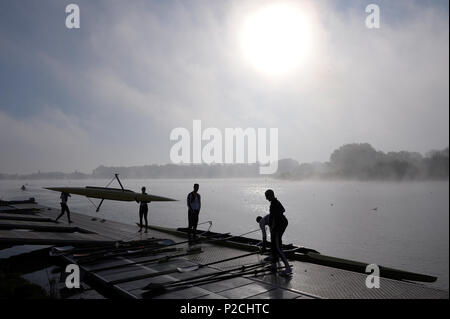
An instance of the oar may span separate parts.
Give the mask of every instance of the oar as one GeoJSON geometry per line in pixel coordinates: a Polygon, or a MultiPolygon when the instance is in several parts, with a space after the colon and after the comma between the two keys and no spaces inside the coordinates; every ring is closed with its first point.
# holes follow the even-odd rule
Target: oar
{"type": "Polygon", "coordinates": [[[233,257],[208,263],[206,264],[201,264],[192,266],[180,267],[177,268],[177,271],[182,273],[183,272],[189,272],[197,270],[204,267],[229,261],[254,255],[257,254],[259,254],[259,252],[251,252],[253,253],[249,253],[233,257]]]}
{"type": "MultiPolygon", "coordinates": [[[[260,231],[260,229],[256,229],[239,235],[234,235],[222,238],[200,238],[190,241],[191,240],[180,242],[173,245],[188,243],[195,242],[197,242],[196,241],[204,243],[210,243],[219,241],[223,241],[238,237],[241,237],[245,235],[259,231],[260,231]]],[[[231,233],[224,233],[226,234],[222,234],[222,236],[226,236],[230,234],[231,233]]]]}
{"type": "MultiPolygon", "coordinates": [[[[208,242],[216,239],[213,238],[197,238],[199,239],[188,240],[176,243],[175,243],[172,245],[169,246],[174,246],[189,243],[197,243],[204,242],[202,243],[208,242]]],[[[224,233],[226,234],[221,234],[221,236],[226,236],[230,234],[231,233],[224,233]]],[[[204,232],[205,233],[209,231],[205,231],[198,235],[199,236],[203,236],[204,232]]],[[[230,237],[228,238],[233,238],[231,237],[230,237]]]]}
{"type": "Polygon", "coordinates": [[[167,248],[161,247],[160,249],[147,251],[144,250],[136,252],[125,252],[109,254],[106,254],[102,256],[86,257],[83,259],[77,261],[77,263],[82,264],[87,264],[99,261],[100,260],[109,258],[125,256],[134,255],[143,255],[141,254],[149,255],[153,255],[161,253],[171,252],[183,250],[179,248],[167,248]]]}
{"type": "Polygon", "coordinates": [[[139,280],[171,274],[178,272],[182,273],[194,271],[204,267],[222,263],[225,262],[257,254],[260,252],[254,252],[252,253],[246,254],[233,257],[216,261],[201,265],[197,265],[184,267],[180,267],[173,269],[166,270],[154,273],[135,276],[126,278],[123,278],[109,282],[114,285],[123,283],[124,282],[139,280]]]}
{"type": "Polygon", "coordinates": [[[233,260],[257,254],[258,252],[250,253],[229,258],[201,265],[197,265],[185,267],[180,267],[173,269],[171,269],[164,271],[153,273],[134,276],[126,278],[122,278],[114,281],[111,281],[110,284],[119,284],[125,282],[133,281],[137,280],[150,278],[174,273],[179,272],[181,273],[194,271],[204,267],[233,260]]]}
{"type": "Polygon", "coordinates": [[[256,277],[259,273],[264,272],[268,272],[272,273],[281,269],[285,268],[284,266],[280,266],[275,268],[275,270],[265,267],[261,269],[257,269],[260,267],[252,267],[252,269],[243,270],[240,272],[232,272],[228,274],[225,274],[221,276],[216,276],[209,278],[202,279],[185,282],[175,283],[176,284],[171,284],[164,286],[167,288],[173,288],[182,286],[187,285],[197,285],[201,284],[202,285],[214,282],[221,281],[236,277],[248,275],[252,274],[256,277]]]}
{"type": "Polygon", "coordinates": [[[127,251],[134,248],[137,249],[142,249],[151,248],[155,247],[162,246],[166,247],[174,243],[174,241],[169,239],[155,239],[145,243],[141,243],[137,242],[132,244],[125,244],[121,246],[123,247],[114,247],[110,249],[106,249],[94,251],[92,254],[101,254],[105,252],[118,252],[127,251]]]}
{"type": "Polygon", "coordinates": [[[161,239],[153,238],[141,241],[136,241],[124,242],[118,241],[114,244],[110,244],[98,246],[85,247],[79,248],[75,247],[62,251],[58,251],[57,249],[53,249],[52,256],[56,256],[66,254],[72,254],[75,258],[77,253],[79,255],[83,254],[85,256],[104,253],[114,251],[126,250],[135,247],[148,247],[149,243],[160,241],[164,241],[161,239]]]}
{"type": "MultiPolygon", "coordinates": [[[[190,278],[186,280],[182,280],[171,282],[158,284],[156,283],[151,283],[142,289],[148,291],[146,294],[163,293],[166,289],[171,288],[175,288],[188,285],[193,286],[206,284],[229,279],[247,275],[252,274],[256,275],[261,272],[273,271],[265,267],[262,270],[257,268],[264,266],[264,264],[257,265],[251,265],[246,268],[240,267],[240,268],[223,271],[212,276],[209,275],[211,274],[190,278]]],[[[277,270],[282,268],[284,267],[278,267],[277,270]]]]}
{"type": "Polygon", "coordinates": [[[125,241],[118,241],[113,244],[100,246],[83,247],[79,248],[75,248],[71,251],[74,252],[78,252],[93,251],[95,250],[108,248],[117,249],[128,247],[141,246],[145,246],[154,242],[163,240],[160,238],[150,238],[148,239],[143,240],[125,241]]]}
{"type": "MultiPolygon", "coordinates": [[[[209,226],[207,230],[205,231],[199,232],[201,233],[197,235],[199,236],[203,236],[202,235],[209,232],[212,227],[213,223],[212,221],[204,221],[206,222],[202,222],[196,225],[198,226],[206,224],[209,224],[209,226]]],[[[152,229],[151,226],[143,226],[147,228],[145,229],[152,229]]],[[[141,225],[139,223],[135,223],[139,226],[141,225]]]]}
{"type": "MultiPolygon", "coordinates": [[[[100,258],[104,256],[119,255],[125,252],[128,252],[134,248],[135,247],[126,247],[128,248],[113,249],[115,248],[110,249],[98,250],[93,252],[89,252],[83,253],[84,252],[76,253],[72,254],[73,257],[78,258],[86,258],[84,257],[93,258],[98,257],[100,258]]],[[[149,247],[162,247],[156,243],[152,245],[141,246],[141,250],[149,247]]]]}
{"type": "Polygon", "coordinates": [[[123,245],[122,247],[118,247],[107,249],[95,250],[91,252],[87,251],[84,255],[82,251],[77,254],[73,254],[74,257],[84,257],[89,256],[93,257],[98,255],[102,255],[115,252],[118,253],[126,251],[129,251],[134,248],[140,250],[156,247],[166,247],[172,244],[174,240],[166,239],[154,239],[150,243],[142,244],[138,243],[129,245],[123,245]]]}
{"type": "Polygon", "coordinates": [[[108,270],[117,269],[133,265],[141,264],[158,263],[166,262],[171,259],[174,258],[186,256],[196,254],[203,252],[200,247],[198,248],[189,250],[184,253],[173,255],[169,255],[162,257],[144,260],[139,261],[130,263],[117,265],[94,269],[93,271],[98,272],[108,270]]]}
{"type": "Polygon", "coordinates": [[[226,238],[221,238],[209,240],[208,242],[212,242],[228,240],[234,238],[241,237],[245,235],[253,233],[258,231],[262,231],[260,229],[256,229],[239,235],[236,235],[230,236],[226,238]]]}
{"type": "Polygon", "coordinates": [[[260,267],[268,263],[263,263],[259,262],[253,264],[245,265],[226,270],[223,270],[205,274],[200,275],[191,277],[189,278],[172,281],[163,283],[150,283],[141,289],[146,290],[152,290],[156,287],[172,285],[194,281],[201,279],[216,277],[225,274],[240,270],[242,271],[255,268],[256,267],[260,267]]]}
{"type": "MultiPolygon", "coordinates": [[[[193,241],[195,241],[206,243],[220,241],[228,240],[232,238],[240,237],[245,235],[259,231],[260,231],[260,229],[256,229],[242,234],[233,236],[229,236],[225,238],[208,238],[202,239],[200,238],[193,241]]],[[[191,243],[192,241],[189,240],[176,243],[175,243],[164,246],[164,249],[175,246],[187,243],[191,243]]],[[[153,253],[157,253],[162,248],[153,248],[155,249],[150,249],[146,251],[146,252],[150,254],[153,253]]],[[[229,233],[224,234],[228,236],[229,233]]],[[[112,256],[106,256],[106,258],[110,257],[112,256]]]]}
{"type": "Polygon", "coordinates": [[[301,246],[303,247],[299,247],[293,252],[298,253],[304,254],[313,253],[320,254],[319,252],[313,249],[305,247],[301,246]]]}

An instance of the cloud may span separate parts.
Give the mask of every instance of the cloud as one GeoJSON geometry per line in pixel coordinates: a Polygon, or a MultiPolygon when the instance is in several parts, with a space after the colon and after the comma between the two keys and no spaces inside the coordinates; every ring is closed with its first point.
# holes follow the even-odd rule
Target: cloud
{"type": "Polygon", "coordinates": [[[37,117],[25,119],[16,119],[4,113],[0,112],[0,145],[2,145],[1,166],[3,173],[27,173],[34,172],[38,170],[47,171],[55,171],[59,170],[68,171],[72,171],[76,169],[83,169],[94,164],[88,156],[83,156],[80,154],[89,154],[94,150],[94,146],[90,142],[89,134],[81,128],[76,118],[70,117],[55,108],[46,107],[37,117]]]}
{"type": "MultiPolygon", "coordinates": [[[[44,84],[50,88],[61,87],[54,98],[39,92],[32,92],[38,97],[33,105],[35,115],[22,119],[6,110],[4,102],[0,104],[2,132],[12,131],[17,135],[2,136],[0,145],[16,146],[1,164],[0,170],[32,170],[42,165],[70,171],[76,168],[88,170],[100,164],[125,165],[169,162],[170,134],[171,129],[181,126],[191,129],[193,119],[201,119],[204,127],[279,127],[280,156],[295,158],[301,161],[327,160],[332,150],[347,142],[368,142],[385,151],[404,149],[423,152],[448,146],[448,59],[448,18],[434,2],[424,5],[412,1],[393,4],[381,1],[381,30],[369,30],[364,26],[366,1],[353,2],[348,7],[327,1],[305,1],[314,24],[314,54],[297,70],[282,78],[271,78],[259,73],[244,59],[239,43],[239,32],[246,15],[262,5],[261,1],[238,1],[225,2],[159,2],[137,1],[132,5],[122,2],[80,2],[82,16],[80,33],[57,30],[54,35],[58,45],[40,44],[36,36],[49,29],[36,25],[37,29],[31,39],[11,37],[2,41],[14,53],[30,46],[25,40],[35,44],[33,51],[24,49],[14,62],[38,65],[50,80],[44,84]],[[85,155],[78,162],[73,160],[73,153],[85,155]],[[39,160],[24,160],[33,156],[31,148],[39,160]]],[[[15,54],[0,55],[0,64],[5,64],[15,54]]],[[[24,87],[26,94],[34,88],[24,87]]]]}

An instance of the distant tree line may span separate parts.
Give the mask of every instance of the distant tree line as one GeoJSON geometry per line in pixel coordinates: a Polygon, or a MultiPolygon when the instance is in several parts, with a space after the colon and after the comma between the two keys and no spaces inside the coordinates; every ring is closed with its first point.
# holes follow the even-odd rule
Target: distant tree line
{"type": "Polygon", "coordinates": [[[167,165],[155,165],[124,167],[110,167],[100,166],[93,170],[92,176],[95,178],[107,178],[112,176],[117,172],[121,177],[132,178],[240,178],[246,178],[259,176],[259,164],[219,164],[209,165],[205,164],[185,165],[165,164],[167,165]]]}
{"type": "MultiPolygon", "coordinates": [[[[369,143],[343,145],[332,153],[328,162],[303,163],[290,159],[279,160],[277,173],[271,176],[276,178],[298,180],[314,179],[379,180],[449,180],[449,147],[443,150],[431,151],[424,155],[416,152],[409,152],[405,151],[385,153],[374,149],[369,143]]],[[[94,169],[91,175],[78,172],[70,173],[51,172],[47,173],[38,173],[27,175],[12,175],[0,174],[0,179],[18,179],[22,180],[45,179],[76,179],[99,178],[110,178],[116,173],[125,178],[243,178],[268,177],[259,173],[259,163],[253,164],[176,165],[172,164],[123,167],[112,167],[100,166],[94,169]]]]}
{"type": "Polygon", "coordinates": [[[37,172],[39,173],[25,174],[27,175],[11,174],[0,174],[0,179],[21,180],[32,180],[53,179],[83,179],[92,178],[92,175],[79,172],[68,173],[58,172],[37,172]]]}
{"type": "Polygon", "coordinates": [[[448,180],[449,176],[449,148],[438,151],[430,151],[425,155],[415,152],[409,152],[405,151],[385,153],[374,149],[370,144],[365,143],[363,144],[348,144],[342,146],[331,154],[329,162],[321,163],[306,163],[300,164],[294,160],[280,160],[277,175],[278,178],[289,179],[339,179],[364,180],[448,180]]]}

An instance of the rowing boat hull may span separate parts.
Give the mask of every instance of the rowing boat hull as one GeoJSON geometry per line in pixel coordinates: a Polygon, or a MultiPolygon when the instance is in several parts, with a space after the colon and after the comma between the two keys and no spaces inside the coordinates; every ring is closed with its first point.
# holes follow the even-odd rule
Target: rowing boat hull
{"type": "Polygon", "coordinates": [[[88,186],[84,188],[72,187],[51,187],[46,189],[54,191],[61,192],[93,198],[109,200],[122,201],[130,201],[149,202],[158,201],[162,202],[171,201],[176,201],[173,199],[154,195],[137,193],[130,190],[125,190],[112,188],[108,188],[94,187],[88,186]]]}

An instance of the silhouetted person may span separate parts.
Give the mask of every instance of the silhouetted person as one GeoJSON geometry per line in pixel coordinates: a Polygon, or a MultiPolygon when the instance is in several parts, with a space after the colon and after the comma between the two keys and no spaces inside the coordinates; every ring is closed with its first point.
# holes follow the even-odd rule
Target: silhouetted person
{"type": "Polygon", "coordinates": [[[25,185],[22,185],[21,188],[22,191],[25,191],[26,189],[25,185]]]}
{"type": "Polygon", "coordinates": [[[194,184],[194,190],[188,194],[187,198],[188,214],[188,237],[191,242],[191,236],[194,241],[196,238],[196,231],[199,217],[199,213],[201,208],[201,197],[198,192],[199,184],[194,184]]]}
{"type": "MultiPolygon", "coordinates": [[[[149,232],[148,231],[148,203],[141,200],[139,209],[140,227],[139,232],[143,231],[142,230],[143,225],[142,224],[142,220],[144,217],[145,221],[145,233],[149,232]]],[[[142,187],[141,192],[142,190],[142,194],[147,194],[146,192],[146,188],[144,187],[142,187]]]]}
{"type": "Polygon", "coordinates": [[[267,243],[267,239],[266,226],[270,226],[269,224],[270,216],[269,214],[263,217],[259,216],[256,219],[256,221],[261,229],[262,235],[262,241],[263,239],[262,246],[262,252],[264,252],[266,251],[267,243]]]}
{"type": "Polygon", "coordinates": [[[265,193],[265,196],[268,201],[270,201],[270,207],[269,222],[271,234],[272,270],[276,270],[278,259],[280,257],[285,266],[285,270],[280,274],[285,276],[289,276],[293,273],[287,259],[282,249],[282,237],[288,225],[288,221],[284,215],[285,209],[275,196],[273,190],[268,189],[265,193]]]}
{"type": "Polygon", "coordinates": [[[60,215],[56,218],[55,222],[58,222],[59,218],[60,218],[65,214],[63,213],[67,212],[67,215],[69,224],[73,222],[71,221],[70,216],[70,211],[67,204],[68,198],[69,197],[71,197],[71,195],[67,193],[63,192],[60,197],[61,201],[60,206],[61,204],[61,211],[60,215]]]}

